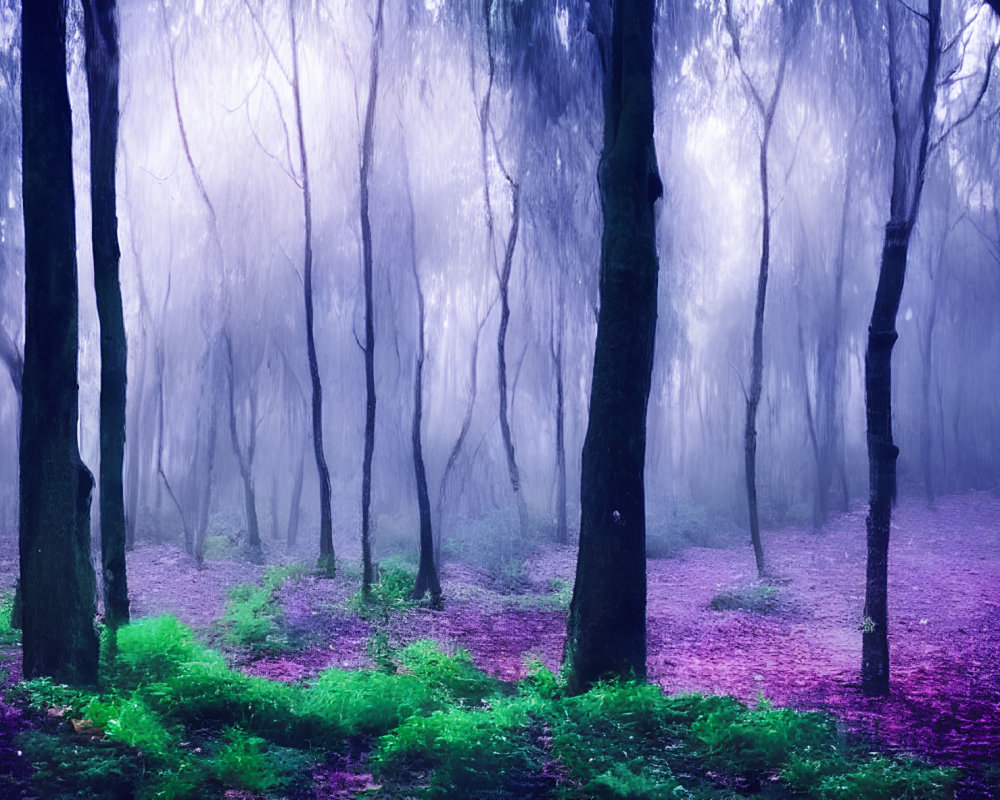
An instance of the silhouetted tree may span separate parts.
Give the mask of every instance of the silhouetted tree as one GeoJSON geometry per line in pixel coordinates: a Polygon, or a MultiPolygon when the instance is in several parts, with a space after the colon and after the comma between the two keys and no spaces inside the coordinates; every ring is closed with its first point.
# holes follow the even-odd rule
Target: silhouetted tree
{"type": "Polygon", "coordinates": [[[757,440],[756,419],[763,386],[763,324],[770,265],[771,233],[771,209],[768,171],[769,163],[768,152],[777,104],[780,98],[785,76],[788,52],[786,42],[782,43],[777,74],[771,94],[766,99],[747,71],[742,54],[740,32],[732,11],[732,0],[726,0],[725,24],[732,42],[732,48],[741,72],[746,89],[761,120],[762,128],[759,152],[759,178],[762,204],[761,213],[761,246],[756,293],[749,386],[746,393],[746,409],[744,433],[744,461],[751,539],[758,575],[762,579],[766,573],[759,523],[756,471],[756,454],[757,440]]]}
{"type": "Polygon", "coordinates": [[[889,666],[887,596],[888,552],[892,506],[896,497],[896,462],[899,451],[892,438],[891,351],[898,337],[895,324],[904,282],[910,239],[920,204],[935,103],[937,74],[940,57],[941,0],[929,0],[926,16],[894,3],[888,3],[888,73],[893,129],[893,163],[889,221],[885,228],[877,289],[870,322],[865,360],[865,386],[870,487],[869,512],[867,519],[867,560],[861,672],[863,692],[870,696],[886,696],[889,691],[889,666]],[[911,82],[907,74],[916,67],[921,78],[916,97],[907,96],[906,89],[911,82]],[[903,45],[912,37],[924,40],[922,51],[907,55],[903,45]],[[916,35],[914,29],[926,27],[926,38],[916,35]],[[900,58],[912,58],[915,63],[901,65],[900,58]]]}
{"type": "Polygon", "coordinates": [[[115,177],[119,115],[118,99],[119,69],[118,29],[116,0],[83,0],[90,135],[92,238],[96,301],[100,324],[101,376],[100,403],[100,461],[99,492],[102,568],[106,620],[113,627],[130,621],[125,558],[126,532],[123,474],[126,426],[126,389],[127,349],[119,275],[120,258],[115,177]]]}
{"type": "Polygon", "coordinates": [[[409,173],[409,165],[404,143],[404,179],[408,209],[408,233],[411,267],[416,289],[418,316],[417,349],[414,380],[414,405],[411,434],[411,439],[418,504],[419,526],[419,556],[418,571],[412,596],[416,600],[421,600],[429,590],[432,604],[439,605],[442,593],[435,561],[431,508],[423,452],[422,426],[423,416],[423,398],[425,353],[425,299],[419,272],[416,245],[415,217],[409,173]]]}
{"type": "Polygon", "coordinates": [[[599,679],[610,676],[646,677],[646,595],[644,471],[647,405],[653,360],[656,320],[658,268],[653,207],[662,194],[653,138],[652,35],[655,3],[643,0],[591,3],[591,26],[596,34],[604,72],[604,142],[598,175],[604,223],[600,270],[600,304],[588,426],[582,456],[580,541],[574,591],[568,619],[564,664],[570,691],[581,692],[599,679]]]}
{"type": "Polygon", "coordinates": [[[375,579],[371,535],[371,502],[372,462],[375,442],[376,394],[374,365],[375,347],[373,276],[374,261],[369,198],[369,182],[374,151],[374,130],[378,96],[379,64],[383,24],[383,0],[376,0],[376,8],[371,46],[368,93],[363,126],[359,179],[360,185],[360,214],[365,315],[365,335],[363,345],[366,382],[366,410],[364,435],[362,490],[362,592],[366,598],[375,579]]]}
{"type": "Polygon", "coordinates": [[[23,667],[25,678],[50,676],[57,681],[86,684],[96,683],[99,647],[94,622],[95,577],[90,558],[90,502],[94,483],[91,474],[81,460],[77,443],[78,421],[78,291],[76,275],[75,207],[72,168],[72,121],[66,79],[66,4],[61,0],[33,0],[22,7],[22,149],[25,247],[25,341],[20,459],[20,583],[22,594],[23,667]]]}

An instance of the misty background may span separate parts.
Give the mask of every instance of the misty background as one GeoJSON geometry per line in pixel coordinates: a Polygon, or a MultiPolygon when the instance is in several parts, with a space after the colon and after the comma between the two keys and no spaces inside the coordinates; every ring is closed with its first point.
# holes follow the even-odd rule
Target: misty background
{"type": "MultiPolygon", "coordinates": [[[[267,0],[131,0],[120,2],[121,84],[118,203],[122,287],[128,336],[127,515],[136,540],[185,542],[185,533],[243,546],[247,532],[246,460],[266,551],[318,552],[319,502],[312,439],[303,293],[304,233],[300,131],[308,154],[312,201],[315,326],[337,555],[358,558],[365,407],[364,322],[359,176],[373,50],[374,4],[356,0],[296,3],[298,75],[293,74],[289,6],[267,0]]],[[[435,522],[444,550],[472,531],[521,537],[500,424],[501,287],[511,308],[505,331],[506,402],[532,537],[554,538],[560,511],[557,430],[564,429],[570,537],[579,525],[579,476],[596,326],[601,221],[596,176],[603,126],[599,58],[582,1],[498,3],[488,21],[479,2],[397,0],[385,3],[370,176],[377,410],[372,492],[376,555],[416,550],[418,525],[410,436],[422,293],[424,298],[423,445],[435,522]]],[[[816,525],[868,495],[862,364],[890,192],[892,123],[886,78],[884,10],[879,3],[735,4],[742,47],[738,61],[718,1],[657,4],[656,146],[665,193],[659,208],[660,298],[653,387],[649,402],[646,488],[650,555],[710,530],[746,525],[742,434],[762,224],[758,158],[763,128],[742,72],[769,94],[787,60],[770,139],[771,274],[764,328],[764,389],[758,419],[758,487],[763,525],[816,525]]],[[[901,492],[923,496],[1000,487],[1000,92],[992,76],[1000,22],[979,0],[944,0],[942,68],[923,200],[911,248],[894,359],[893,407],[901,492]]],[[[24,290],[20,157],[19,3],[0,3],[0,359],[0,532],[17,533],[17,449],[24,290]]],[[[69,29],[80,296],[81,453],[93,472],[98,464],[99,345],[91,263],[86,89],[81,12],[74,7],[69,29]]],[[[913,57],[918,63],[921,38],[906,29],[913,57]]]]}

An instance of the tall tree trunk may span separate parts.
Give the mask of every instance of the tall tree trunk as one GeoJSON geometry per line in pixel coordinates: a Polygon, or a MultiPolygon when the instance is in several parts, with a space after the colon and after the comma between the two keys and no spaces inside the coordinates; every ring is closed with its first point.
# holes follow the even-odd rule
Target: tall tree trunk
{"type": "Polygon", "coordinates": [[[256,395],[251,385],[249,396],[249,432],[245,446],[241,444],[238,428],[235,394],[235,370],[231,337],[226,332],[222,338],[226,359],[227,370],[229,427],[232,447],[236,458],[244,489],[245,518],[247,527],[247,556],[252,563],[263,563],[263,550],[260,534],[253,475],[253,465],[256,447],[257,412],[256,395]]]}
{"type": "MultiPolygon", "coordinates": [[[[307,152],[304,136],[303,112],[301,103],[297,37],[293,0],[290,0],[288,9],[291,32],[292,70],[292,86],[301,169],[301,184],[304,212],[304,271],[303,280],[306,323],[307,353],[311,386],[312,439],[319,480],[320,508],[320,535],[318,568],[321,574],[332,578],[335,572],[335,557],[332,533],[332,495],[330,477],[323,446],[322,389],[315,341],[313,299],[312,204],[307,152]]],[[[296,510],[296,532],[298,519],[296,510]]]]}
{"type": "Polygon", "coordinates": [[[598,174],[604,224],[601,253],[600,304],[588,426],[582,455],[580,540],[574,590],[568,617],[564,664],[570,692],[580,692],[606,676],[646,677],[646,592],[644,470],[646,417],[655,339],[658,265],[655,236],[654,204],[662,194],[653,138],[652,33],[655,5],[647,0],[617,0],[610,9],[607,4],[591,4],[591,26],[596,29],[604,70],[605,137],[598,174]],[[613,17],[610,31],[605,25],[609,10],[613,17]]]}
{"type": "MultiPolygon", "coordinates": [[[[197,495],[197,512],[196,525],[193,531],[193,542],[192,551],[199,569],[204,565],[204,551],[210,514],[218,424],[218,407],[215,397],[216,384],[214,367],[210,367],[208,389],[209,398],[202,405],[202,411],[207,406],[208,417],[206,434],[204,436],[204,465],[201,478],[195,488],[197,495]]],[[[188,534],[185,529],[186,539],[188,534]]]]}
{"type": "Polygon", "coordinates": [[[888,640],[887,577],[892,505],[896,497],[896,464],[899,450],[893,442],[891,391],[891,354],[898,336],[895,324],[904,282],[909,242],[918,211],[925,171],[930,131],[936,94],[936,79],[940,50],[941,0],[929,0],[926,21],[928,28],[927,58],[919,98],[920,119],[919,146],[914,157],[903,139],[908,132],[901,130],[901,109],[900,86],[906,83],[900,77],[895,50],[898,9],[888,6],[889,76],[894,142],[894,151],[890,218],[885,230],[877,288],[870,322],[865,360],[865,389],[870,492],[867,531],[866,587],[862,644],[861,687],[867,696],[885,696],[889,694],[890,677],[888,640]]]}
{"type": "Polygon", "coordinates": [[[415,216],[409,174],[409,164],[404,145],[405,188],[408,206],[408,233],[412,272],[415,283],[418,315],[417,351],[414,379],[414,405],[411,434],[412,451],[418,503],[419,525],[419,560],[418,571],[412,596],[413,600],[421,600],[429,590],[433,605],[439,605],[442,593],[435,561],[434,544],[431,509],[422,444],[423,374],[425,359],[425,300],[420,280],[416,245],[415,216]]]}
{"type": "Polygon", "coordinates": [[[78,451],[78,298],[72,152],[72,121],[66,80],[65,3],[61,0],[33,0],[22,7],[22,71],[21,75],[23,195],[25,247],[25,341],[20,459],[20,584],[22,595],[23,672],[26,678],[49,676],[59,683],[94,684],[97,678],[99,646],[94,623],[95,576],[90,557],[90,503],[94,482],[78,451]]]}
{"type": "Polygon", "coordinates": [[[368,96],[364,120],[360,170],[360,220],[362,237],[365,316],[364,352],[366,387],[366,412],[364,434],[362,489],[362,593],[367,598],[375,578],[373,564],[371,526],[371,499],[372,465],[375,439],[376,395],[374,364],[375,348],[373,283],[373,250],[369,203],[369,183],[374,146],[374,131],[378,92],[379,64],[383,18],[383,0],[377,0],[375,23],[372,39],[368,96]]]}
{"type": "Polygon", "coordinates": [[[732,12],[731,0],[726,0],[725,24],[732,40],[734,53],[738,62],[748,91],[761,117],[763,128],[759,153],[759,174],[762,204],[762,228],[761,251],[758,274],[751,353],[750,382],[746,397],[744,440],[744,460],[750,531],[757,571],[760,578],[765,577],[765,563],[760,531],[756,471],[756,458],[757,440],[756,419],[763,387],[763,328],[770,257],[770,204],[768,174],[768,148],[775,112],[782,88],[787,60],[787,47],[783,46],[774,87],[770,97],[766,102],[750,78],[743,64],[739,31],[732,12]]]}
{"type": "MultiPolygon", "coordinates": [[[[203,560],[202,549],[206,531],[213,475],[216,422],[216,412],[214,392],[215,372],[215,329],[209,329],[204,332],[206,337],[204,361],[208,374],[204,379],[209,387],[208,393],[203,393],[199,417],[205,413],[205,404],[209,405],[210,435],[206,444],[209,449],[203,456],[207,465],[204,474],[199,483],[189,495],[194,497],[196,528],[192,528],[187,522],[183,512],[186,551],[194,556],[200,567],[203,560]]],[[[225,261],[217,213],[201,174],[194,160],[181,107],[177,81],[174,47],[167,15],[166,0],[159,0],[161,21],[167,45],[168,64],[174,109],[183,152],[192,177],[207,214],[209,239],[213,247],[216,269],[224,273],[225,261]]],[[[217,318],[217,291],[214,283],[206,300],[208,324],[215,326],[217,318]]],[[[198,448],[202,441],[195,441],[195,460],[199,459],[198,448]]],[[[177,497],[171,492],[175,505],[179,502],[177,497]]]]}
{"type": "Polygon", "coordinates": [[[556,431],[556,540],[557,544],[568,544],[567,493],[567,477],[565,443],[565,398],[563,368],[563,315],[564,303],[560,284],[560,293],[555,335],[555,341],[551,349],[556,382],[556,417],[555,421],[556,431]]]}
{"type": "Polygon", "coordinates": [[[508,407],[508,391],[506,345],[507,334],[510,316],[509,288],[520,223],[520,184],[511,179],[507,179],[511,188],[512,210],[511,226],[506,242],[504,256],[499,276],[500,319],[497,342],[498,368],[499,421],[509,477],[518,513],[521,539],[528,537],[529,527],[528,512],[521,485],[520,471],[517,463],[508,407]]]}
{"type": "Polygon", "coordinates": [[[485,323],[489,315],[488,310],[479,321],[472,345],[470,356],[470,388],[464,416],[457,436],[450,451],[441,477],[436,507],[437,534],[435,544],[435,564],[442,565],[442,551],[444,508],[448,482],[455,469],[469,431],[471,427],[478,390],[478,359],[479,345],[485,323]]]}
{"type": "Polygon", "coordinates": [[[301,499],[303,484],[304,450],[298,459],[289,506],[289,515],[286,539],[288,547],[292,548],[297,542],[301,505],[301,499]]]}
{"type": "Polygon", "coordinates": [[[119,116],[118,102],[119,60],[116,0],[83,0],[90,135],[92,238],[96,301],[100,325],[101,372],[100,405],[100,461],[99,490],[102,566],[106,622],[113,627],[129,622],[129,606],[126,572],[126,528],[123,475],[126,429],[127,348],[119,276],[120,250],[118,241],[115,174],[119,116]]]}

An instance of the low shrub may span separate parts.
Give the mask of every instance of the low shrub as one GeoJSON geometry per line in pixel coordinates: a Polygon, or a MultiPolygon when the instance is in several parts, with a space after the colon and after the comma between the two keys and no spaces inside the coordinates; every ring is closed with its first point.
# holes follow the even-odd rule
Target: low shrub
{"type": "Polygon", "coordinates": [[[20,631],[14,628],[12,624],[12,616],[14,605],[14,593],[12,589],[8,591],[0,592],[0,646],[10,645],[20,641],[20,631]]]}
{"type": "Polygon", "coordinates": [[[287,581],[300,581],[308,572],[302,565],[289,565],[280,567],[273,567],[266,570],[259,584],[247,583],[236,586],[229,590],[227,602],[222,622],[226,629],[226,641],[232,644],[249,648],[255,651],[274,652],[282,650],[294,649],[296,645],[282,629],[283,614],[278,597],[280,591],[287,581]]]}
{"type": "Polygon", "coordinates": [[[935,768],[918,762],[893,760],[882,757],[876,757],[863,764],[838,774],[832,774],[822,778],[811,795],[819,800],[854,800],[859,797],[868,800],[943,800],[954,796],[954,788],[960,778],[957,770],[935,768]]]}
{"type": "Polygon", "coordinates": [[[414,603],[411,599],[415,581],[415,573],[404,567],[395,566],[382,571],[378,581],[371,586],[369,595],[366,599],[361,588],[351,597],[350,609],[364,619],[385,622],[394,614],[413,607],[414,603]]]}
{"type": "Polygon", "coordinates": [[[733,700],[722,704],[695,720],[691,726],[691,736],[708,763],[718,770],[758,782],[773,777],[779,773],[793,754],[804,752],[826,757],[834,752],[836,741],[835,731],[829,717],[819,713],[800,713],[790,709],[766,707],[751,709],[733,700]]]}
{"type": "Polygon", "coordinates": [[[431,715],[411,717],[380,739],[372,758],[373,768],[380,774],[400,774],[407,769],[429,767],[432,771],[426,797],[472,797],[482,792],[495,791],[506,782],[525,773],[539,772],[542,764],[542,754],[533,746],[528,736],[529,717],[526,704],[519,700],[498,700],[491,708],[472,709],[458,708],[435,711],[431,715]]]}
{"type": "Polygon", "coordinates": [[[764,583],[755,583],[751,585],[724,590],[714,595],[710,602],[710,607],[715,611],[732,610],[744,610],[753,613],[764,614],[774,612],[778,607],[778,590],[775,586],[764,583]]]}
{"type": "Polygon", "coordinates": [[[105,636],[101,692],[69,688],[42,679],[19,684],[18,695],[28,706],[43,711],[40,730],[21,731],[16,741],[35,770],[32,795],[61,800],[72,798],[198,800],[232,794],[279,797],[306,796],[313,769],[329,750],[371,752],[370,769],[381,781],[385,797],[490,798],[534,797],[555,800],[645,800],[655,798],[719,800],[755,793],[772,798],[942,800],[952,794],[958,772],[844,750],[830,718],[818,713],[800,713],[763,704],[751,709],[731,698],[698,695],[664,696],[656,686],[634,682],[603,682],[582,695],[567,697],[559,678],[535,664],[513,694],[477,669],[466,651],[445,652],[433,641],[418,641],[387,655],[395,670],[325,670],[311,685],[282,683],[248,676],[227,666],[221,655],[196,642],[190,631],[171,617],[136,622],[119,630],[117,641],[105,636]]]}
{"type": "Polygon", "coordinates": [[[396,657],[401,671],[411,674],[427,687],[444,703],[458,702],[471,705],[478,705],[486,698],[497,693],[500,687],[499,681],[487,675],[476,667],[469,652],[458,647],[453,654],[447,654],[435,640],[419,640],[408,645],[397,653],[396,657]]]}

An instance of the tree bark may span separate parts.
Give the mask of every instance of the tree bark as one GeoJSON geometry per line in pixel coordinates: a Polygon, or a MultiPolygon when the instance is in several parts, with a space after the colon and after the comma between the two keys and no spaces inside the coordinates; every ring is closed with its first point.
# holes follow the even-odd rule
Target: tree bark
{"type": "Polygon", "coordinates": [[[411,434],[412,451],[418,502],[419,528],[419,558],[418,571],[412,596],[413,600],[421,600],[429,590],[433,606],[439,606],[442,593],[435,561],[434,544],[431,509],[422,444],[423,374],[425,359],[425,300],[420,280],[416,244],[415,217],[409,173],[409,162],[404,150],[405,186],[409,216],[408,233],[412,272],[415,283],[418,315],[417,349],[414,380],[414,405],[411,434]]]}
{"type": "Polygon", "coordinates": [[[941,0],[929,0],[926,21],[928,27],[927,56],[919,97],[920,125],[915,155],[906,146],[904,137],[910,133],[901,129],[900,77],[895,50],[896,33],[895,8],[888,6],[889,76],[894,144],[890,218],[885,230],[878,281],[868,334],[865,362],[865,386],[870,495],[868,516],[866,522],[867,540],[866,588],[862,642],[861,688],[867,696],[887,696],[890,688],[890,671],[888,638],[887,577],[892,505],[896,498],[896,464],[899,451],[893,441],[891,391],[891,354],[898,336],[895,324],[904,283],[909,242],[918,211],[924,178],[930,131],[936,94],[936,80],[940,51],[941,0]]]}
{"type": "Polygon", "coordinates": [[[78,451],[78,298],[72,152],[72,121],[66,80],[65,3],[61,0],[33,0],[22,7],[22,72],[21,76],[23,195],[25,246],[25,341],[20,459],[20,583],[22,595],[23,672],[26,679],[48,675],[58,682],[89,684],[96,683],[99,645],[94,623],[95,576],[90,557],[90,503],[94,482],[78,451]]]}
{"type": "Polygon", "coordinates": [[[359,180],[360,184],[360,220],[362,237],[363,273],[365,311],[365,329],[364,352],[366,387],[366,411],[364,435],[362,489],[362,594],[367,597],[375,580],[372,550],[371,521],[371,500],[372,466],[375,439],[376,395],[374,366],[375,346],[373,280],[373,251],[369,201],[369,182],[374,146],[374,131],[378,92],[379,62],[382,34],[383,0],[377,0],[371,54],[368,97],[365,111],[359,180]]]}
{"type": "Polygon", "coordinates": [[[553,359],[556,381],[556,541],[559,544],[568,544],[567,493],[567,474],[565,444],[565,397],[563,371],[562,301],[560,300],[560,317],[559,328],[553,350],[553,359]]]}
{"type": "MultiPolygon", "coordinates": [[[[569,692],[581,692],[600,679],[613,676],[646,677],[646,596],[644,470],[646,418],[655,340],[658,263],[655,236],[654,204],[662,194],[653,138],[652,34],[655,4],[646,0],[619,0],[613,4],[611,33],[597,36],[604,69],[604,141],[598,175],[604,223],[601,252],[600,303],[588,427],[582,455],[580,541],[574,590],[568,617],[564,664],[569,692]]],[[[609,9],[602,3],[592,14],[609,9]]]]}
{"type": "Polygon", "coordinates": [[[102,566],[106,622],[113,627],[129,622],[129,606],[125,560],[126,530],[123,475],[126,429],[127,348],[119,276],[120,250],[118,241],[115,174],[119,116],[118,100],[119,58],[116,0],[83,0],[90,135],[92,238],[96,301],[100,325],[101,373],[100,404],[100,463],[99,490],[102,566]]]}
{"type": "MultiPolygon", "coordinates": [[[[292,71],[292,88],[295,111],[301,169],[301,184],[304,212],[304,269],[303,280],[306,323],[307,353],[311,386],[312,439],[319,480],[320,500],[320,534],[318,568],[321,574],[333,578],[335,571],[335,557],[332,534],[332,495],[330,477],[323,446],[322,389],[314,334],[312,224],[312,201],[306,144],[304,138],[303,114],[301,101],[296,24],[292,0],[289,1],[289,20],[291,33],[292,71]]],[[[298,513],[296,509],[295,523],[297,533],[298,513]]]]}

